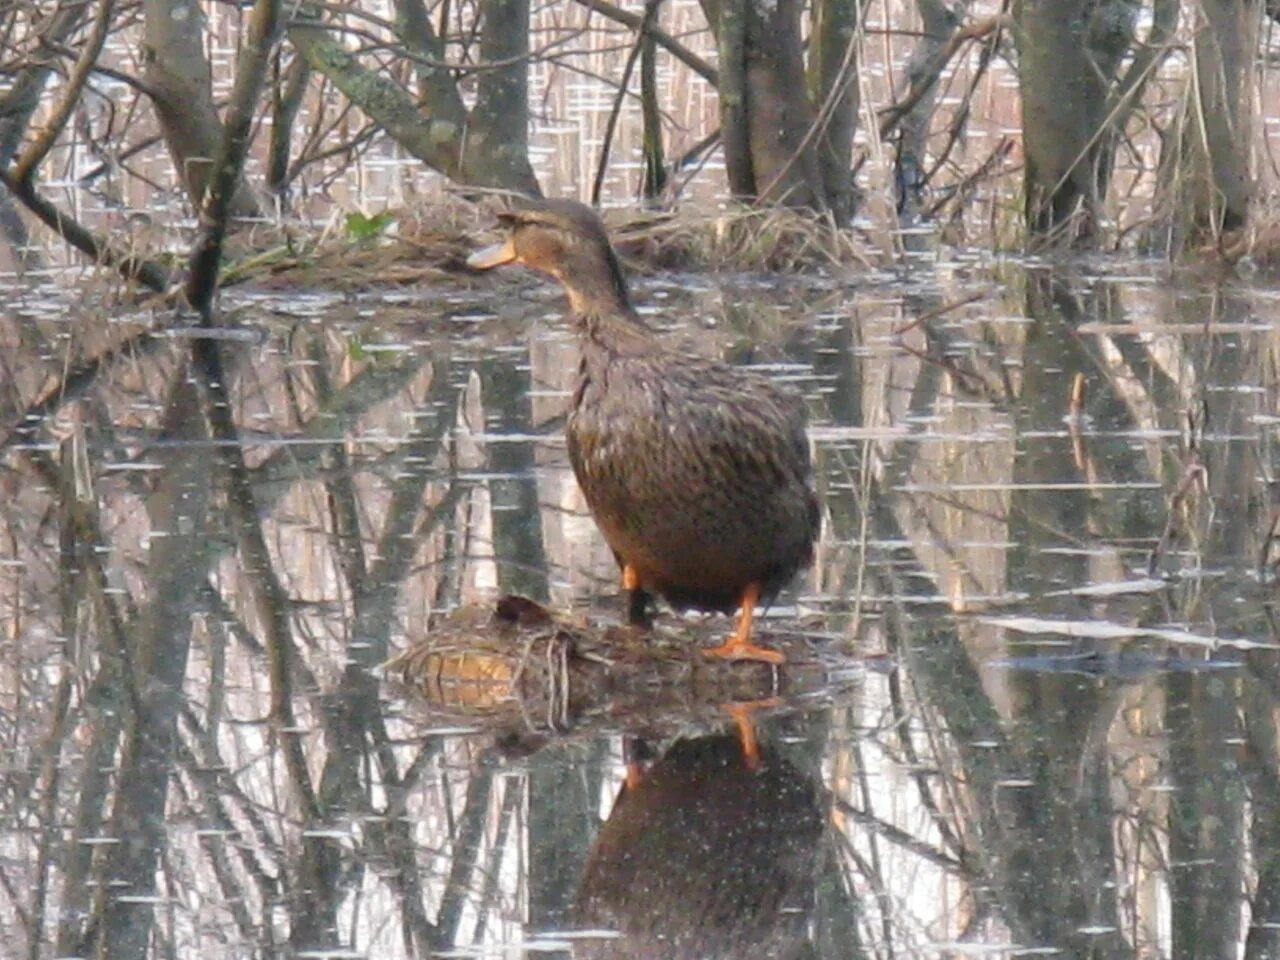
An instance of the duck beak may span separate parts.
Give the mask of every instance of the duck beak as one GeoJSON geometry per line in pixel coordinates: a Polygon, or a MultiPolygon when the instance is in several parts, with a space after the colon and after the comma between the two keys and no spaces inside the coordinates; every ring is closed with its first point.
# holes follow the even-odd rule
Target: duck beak
{"type": "Polygon", "coordinates": [[[468,266],[474,269],[487,269],[516,261],[517,255],[512,238],[508,237],[505,241],[484,248],[473,253],[468,257],[466,262],[468,266]]]}

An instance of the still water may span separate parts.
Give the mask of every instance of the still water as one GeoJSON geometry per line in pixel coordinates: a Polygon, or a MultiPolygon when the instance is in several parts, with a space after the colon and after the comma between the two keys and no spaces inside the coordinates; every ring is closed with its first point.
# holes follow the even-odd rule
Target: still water
{"type": "MultiPolygon", "coordinates": [[[[649,320],[686,349],[763,367],[807,393],[824,518],[817,561],[758,627],[793,651],[789,666],[729,665],[707,685],[704,670],[658,670],[641,692],[593,687],[547,712],[518,698],[397,682],[378,667],[401,649],[437,641],[452,610],[489,610],[498,596],[516,592],[597,624],[617,617],[615,569],[571,479],[560,431],[576,353],[556,289],[518,274],[345,294],[260,287],[227,291],[223,306],[238,328],[219,343],[232,430],[213,416],[190,332],[131,340],[151,316],[31,275],[5,291],[0,320],[0,730],[0,921],[13,956],[807,958],[1061,955],[1067,957],[1280,956],[1280,636],[1273,613],[1279,298],[1269,289],[1180,284],[1145,267],[1033,266],[935,257],[919,275],[787,278],[652,275],[637,284],[649,320]],[[130,346],[46,404],[34,403],[87,357],[126,341],[130,346]]],[[[666,615],[662,636],[711,643],[731,622],[666,615]]]]}

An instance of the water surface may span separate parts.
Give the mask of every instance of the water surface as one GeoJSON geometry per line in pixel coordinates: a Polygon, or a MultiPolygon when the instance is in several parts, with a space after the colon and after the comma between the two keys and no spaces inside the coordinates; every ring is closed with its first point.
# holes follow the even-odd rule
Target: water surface
{"type": "Polygon", "coordinates": [[[210,410],[191,331],[131,341],[152,316],[66,292],[64,278],[13,280],[0,313],[0,629],[4,928],[29,956],[306,956],[853,957],[998,955],[1264,957],[1280,951],[1280,734],[1273,592],[1277,297],[1270,289],[1184,288],[1142,265],[1038,267],[944,258],[904,278],[647,277],[637,293],[650,320],[684,348],[762,367],[806,392],[824,516],[818,559],[760,627],[806,638],[830,682],[789,685],[786,667],[754,714],[759,757],[745,758],[731,712],[667,708],[637,724],[633,708],[497,729],[475,703],[442,704],[381,678],[376,665],[430,636],[433,618],[513,592],[602,621],[617,616],[616,571],[569,472],[560,431],[577,352],[552,288],[512,276],[365,293],[234,289],[223,296],[236,330],[219,342],[233,434],[210,410]],[[125,341],[129,347],[49,403],[34,405],[84,359],[125,341]]]}

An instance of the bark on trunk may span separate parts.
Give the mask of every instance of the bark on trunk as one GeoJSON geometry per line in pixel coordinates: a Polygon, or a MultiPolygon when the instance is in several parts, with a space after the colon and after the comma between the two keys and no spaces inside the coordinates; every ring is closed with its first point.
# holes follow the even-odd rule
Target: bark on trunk
{"type": "Polygon", "coordinates": [[[807,97],[800,24],[801,3],[797,0],[779,0],[776,4],[763,0],[750,0],[747,6],[747,91],[749,142],[755,179],[755,195],[762,201],[821,209],[829,208],[813,138],[808,136],[816,112],[807,97]]]}
{"type": "MultiPolygon", "coordinates": [[[[204,52],[204,19],[199,3],[194,0],[143,0],[145,77],[163,136],[177,170],[193,205],[200,206],[222,135],[222,126],[212,99],[211,71],[204,52]]],[[[252,216],[259,212],[259,207],[242,184],[237,190],[232,210],[235,216],[252,216]]]]}
{"type": "Polygon", "coordinates": [[[861,0],[815,0],[813,12],[813,35],[810,41],[812,52],[809,64],[809,92],[812,103],[816,105],[820,132],[817,139],[818,155],[823,186],[829,203],[838,221],[845,222],[852,216],[857,200],[851,169],[853,140],[859,106],[858,63],[855,36],[861,12],[861,0]]]}
{"type": "Polygon", "coordinates": [[[921,33],[906,68],[904,91],[913,91],[920,83],[929,82],[929,88],[916,101],[901,122],[895,160],[895,180],[899,215],[908,220],[917,215],[924,185],[928,132],[937,102],[937,82],[930,78],[936,69],[939,56],[960,26],[959,18],[940,0],[917,0],[916,6],[921,19],[921,33]]]}
{"type": "Polygon", "coordinates": [[[1234,0],[1198,0],[1194,34],[1192,83],[1188,86],[1179,123],[1166,141],[1166,151],[1161,161],[1161,182],[1174,229],[1175,244],[1200,242],[1245,225],[1254,189],[1248,162],[1249,128],[1249,99],[1245,75],[1256,32],[1258,5],[1234,0]]]}
{"type": "Polygon", "coordinates": [[[480,49],[482,63],[505,63],[501,67],[487,69],[479,75],[476,102],[468,129],[463,160],[463,179],[469,184],[515,188],[536,194],[539,188],[528,159],[528,108],[527,83],[529,44],[529,0],[485,0],[480,49]]]}
{"type": "Polygon", "coordinates": [[[1112,135],[1106,130],[1108,95],[1119,65],[1130,45],[1134,7],[1126,0],[1084,0],[1072,4],[1056,0],[1020,0],[1015,9],[1015,32],[1020,60],[1020,85],[1023,113],[1023,143],[1025,158],[1025,212],[1029,233],[1043,237],[1064,231],[1073,240],[1095,235],[1099,210],[1109,177],[1112,135]]]}
{"type": "MultiPolygon", "coordinates": [[[[56,55],[44,47],[43,43],[62,44],[80,27],[89,11],[89,5],[69,0],[65,0],[48,20],[41,34],[42,43],[33,50],[24,67],[16,73],[8,93],[0,99],[0,167],[7,169],[17,156],[32,117],[39,105],[41,96],[52,73],[56,55]]],[[[6,192],[0,198],[0,228],[13,246],[16,258],[25,266],[36,267],[41,259],[39,252],[29,249],[29,236],[26,224],[14,205],[12,196],[6,192]]]]}
{"type": "Polygon", "coordinates": [[[654,37],[653,26],[655,26],[662,0],[646,0],[646,15],[641,27],[640,71],[641,75],[641,103],[643,122],[643,149],[645,161],[645,173],[642,194],[646,199],[655,199],[662,193],[667,181],[667,173],[662,130],[657,78],[657,43],[654,37]]]}
{"type": "Polygon", "coordinates": [[[411,155],[459,184],[504,187],[537,195],[541,193],[527,156],[528,0],[490,0],[485,4],[481,43],[482,60],[504,64],[480,73],[476,107],[468,113],[451,71],[435,65],[443,60],[443,45],[421,0],[396,0],[396,35],[409,51],[427,60],[414,62],[418,101],[392,78],[365,67],[311,12],[308,19],[295,19],[288,38],[311,67],[328,78],[352,102],[376,122],[411,155]]]}
{"type": "Polygon", "coordinates": [[[854,200],[850,163],[857,108],[856,63],[854,43],[860,0],[817,0],[813,12],[814,31],[808,46],[812,52],[807,69],[801,29],[802,0],[703,0],[702,7],[717,37],[721,133],[730,190],[741,199],[830,211],[843,221],[851,214],[854,200]]]}

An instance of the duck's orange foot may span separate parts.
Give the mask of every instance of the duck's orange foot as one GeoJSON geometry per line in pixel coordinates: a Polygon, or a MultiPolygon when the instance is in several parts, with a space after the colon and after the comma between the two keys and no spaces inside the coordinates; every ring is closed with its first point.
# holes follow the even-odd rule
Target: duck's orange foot
{"type": "Polygon", "coordinates": [[[773,664],[783,664],[786,660],[785,655],[779,651],[740,640],[736,636],[719,646],[701,651],[706,656],[717,657],[729,660],[744,660],[762,662],[773,664]]]}
{"type": "Polygon", "coordinates": [[[748,660],[768,663],[777,665],[785,662],[786,658],[784,653],[750,643],[754,611],[760,597],[760,586],[757,582],[748,585],[744,591],[741,602],[741,612],[735,634],[723,644],[717,647],[703,651],[704,655],[718,657],[731,660],[748,660]]]}

